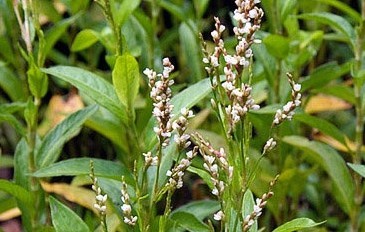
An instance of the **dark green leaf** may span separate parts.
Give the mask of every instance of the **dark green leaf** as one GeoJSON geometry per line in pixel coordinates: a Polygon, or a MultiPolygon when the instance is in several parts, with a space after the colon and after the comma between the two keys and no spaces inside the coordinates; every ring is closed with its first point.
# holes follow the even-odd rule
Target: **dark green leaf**
{"type": "Polygon", "coordinates": [[[317,226],[322,224],[325,222],[317,223],[310,219],[306,218],[297,218],[282,225],[276,228],[273,232],[289,232],[296,231],[317,226]]]}
{"type": "Polygon", "coordinates": [[[70,115],[47,134],[44,139],[36,155],[36,161],[39,168],[45,167],[51,164],[57,160],[60,154],[62,148],[66,142],[79,133],[82,125],[91,115],[95,113],[98,107],[95,105],[84,108],[70,115]]]}
{"type": "Polygon", "coordinates": [[[326,12],[320,12],[316,13],[310,13],[302,14],[298,16],[300,19],[311,20],[315,20],[321,23],[329,25],[332,29],[345,35],[347,39],[347,41],[353,48],[355,45],[355,38],[356,38],[354,29],[348,21],[342,17],[341,16],[326,12]]]}
{"type": "Polygon", "coordinates": [[[183,8],[176,5],[173,2],[164,0],[163,1],[159,1],[159,5],[171,14],[177,18],[181,21],[185,21],[187,19],[183,10],[182,10],[183,8]]]}
{"type": "Polygon", "coordinates": [[[287,136],[283,138],[284,143],[285,142],[299,148],[304,151],[309,155],[309,157],[322,167],[328,174],[331,178],[335,186],[338,190],[338,194],[334,196],[338,202],[340,206],[345,212],[350,213],[353,207],[354,203],[354,186],[352,178],[346,165],[344,161],[337,151],[328,145],[315,141],[309,141],[307,138],[298,136],[287,136]]]}
{"type": "Polygon", "coordinates": [[[179,28],[179,36],[182,50],[182,54],[181,54],[184,59],[186,68],[190,71],[189,72],[190,81],[194,83],[202,79],[201,58],[201,49],[197,39],[197,35],[188,24],[184,23],[182,23],[179,28]]]}
{"type": "Polygon", "coordinates": [[[57,200],[54,197],[50,196],[50,204],[52,220],[52,223],[56,231],[57,232],[85,232],[90,231],[88,227],[80,217],[73,211],[57,200]]]}
{"type": "Polygon", "coordinates": [[[257,60],[259,62],[263,65],[266,75],[265,76],[269,84],[269,86],[274,86],[274,74],[273,70],[276,70],[276,62],[274,57],[270,55],[266,47],[259,44],[254,44],[252,47],[252,48],[254,55],[254,56],[257,60]]]}
{"type": "Polygon", "coordinates": [[[323,119],[303,113],[299,113],[295,115],[294,119],[302,122],[312,127],[312,128],[316,128],[323,133],[327,135],[332,137],[344,145],[346,145],[345,137],[343,133],[335,126],[329,122],[323,119]]]}
{"type": "Polygon", "coordinates": [[[316,68],[301,84],[302,84],[302,91],[308,90],[313,88],[314,89],[323,87],[331,81],[338,78],[347,73],[350,71],[350,63],[346,63],[341,65],[339,65],[335,62],[330,62],[316,68]]]}
{"type": "Polygon", "coordinates": [[[348,163],[346,164],[350,167],[356,172],[360,175],[365,178],[365,165],[357,164],[348,163]]]}
{"type": "MultiPolygon", "coordinates": [[[[354,20],[359,23],[361,22],[361,14],[354,9],[348,4],[344,2],[336,0],[317,0],[317,1],[334,7],[343,12],[349,16],[354,20]]],[[[308,0],[303,0],[306,1],[308,0]]]]}
{"type": "Polygon", "coordinates": [[[40,169],[33,174],[33,176],[38,177],[46,177],[65,176],[88,175],[90,172],[90,160],[94,160],[94,167],[95,175],[116,180],[120,180],[121,176],[125,176],[126,183],[131,184],[133,183],[133,179],[128,169],[123,165],[119,163],[114,162],[100,159],[82,158],[74,158],[52,164],[50,166],[40,169]]]}
{"type": "Polygon", "coordinates": [[[24,93],[22,84],[20,78],[19,78],[12,72],[8,69],[4,63],[0,62],[0,88],[2,88],[12,101],[18,101],[25,100],[26,98],[26,94],[24,93]]]}
{"type": "Polygon", "coordinates": [[[2,122],[6,122],[13,126],[16,131],[22,136],[24,136],[26,135],[26,131],[22,124],[18,121],[16,117],[15,118],[12,114],[6,113],[1,113],[0,116],[0,123],[2,122]]]}
{"type": "Polygon", "coordinates": [[[207,225],[202,222],[194,215],[190,213],[184,212],[177,212],[175,213],[170,215],[170,219],[176,223],[179,227],[183,227],[185,229],[189,231],[196,232],[206,231],[210,231],[208,225],[207,225]]]}
{"type": "Polygon", "coordinates": [[[121,119],[125,123],[128,119],[126,113],[126,111],[120,103],[112,85],[100,77],[88,71],[79,68],[67,66],[56,66],[45,69],[41,69],[46,73],[53,75],[75,86],[85,94],[99,104],[107,109],[121,119]]]}
{"type": "MultiPolygon", "coordinates": [[[[244,218],[248,215],[249,215],[254,211],[254,207],[255,203],[253,194],[252,194],[251,190],[248,189],[245,193],[244,195],[243,204],[243,208],[242,217],[244,218]]],[[[251,232],[256,232],[257,230],[258,224],[256,219],[250,230],[248,231],[251,232]]]]}

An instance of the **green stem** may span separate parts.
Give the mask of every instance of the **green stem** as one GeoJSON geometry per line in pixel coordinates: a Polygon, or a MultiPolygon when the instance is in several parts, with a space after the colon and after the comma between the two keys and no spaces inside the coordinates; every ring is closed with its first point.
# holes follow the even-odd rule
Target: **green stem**
{"type": "MultiPolygon", "coordinates": [[[[362,100],[361,92],[363,85],[363,81],[359,79],[358,74],[361,70],[362,65],[363,47],[364,42],[365,38],[365,0],[362,0],[361,10],[362,16],[362,20],[359,26],[357,33],[356,43],[354,49],[355,60],[354,69],[354,83],[355,105],[356,119],[355,134],[355,141],[356,147],[354,153],[352,162],[355,164],[361,164],[362,159],[361,154],[362,153],[361,149],[363,145],[364,121],[363,107],[362,100]]],[[[351,223],[351,231],[358,231],[359,227],[359,220],[360,212],[364,194],[362,190],[362,177],[354,173],[353,177],[355,185],[355,206],[353,210],[350,215],[351,223]]]]}

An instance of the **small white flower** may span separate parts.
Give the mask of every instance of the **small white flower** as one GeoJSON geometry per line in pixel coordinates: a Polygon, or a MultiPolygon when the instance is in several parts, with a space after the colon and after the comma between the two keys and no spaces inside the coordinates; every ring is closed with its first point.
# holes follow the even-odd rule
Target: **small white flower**
{"type": "Polygon", "coordinates": [[[216,213],[215,213],[213,217],[215,221],[216,220],[218,221],[222,220],[223,216],[224,218],[224,214],[221,210],[219,211],[216,213]]]}
{"type": "Polygon", "coordinates": [[[171,170],[169,170],[166,172],[166,176],[171,176],[172,174],[171,170]]]}
{"type": "Polygon", "coordinates": [[[128,204],[123,204],[121,207],[122,211],[126,214],[129,214],[131,211],[131,206],[128,204]]]}
{"type": "Polygon", "coordinates": [[[301,85],[299,84],[295,84],[293,88],[294,91],[299,92],[301,89],[301,85]]]}

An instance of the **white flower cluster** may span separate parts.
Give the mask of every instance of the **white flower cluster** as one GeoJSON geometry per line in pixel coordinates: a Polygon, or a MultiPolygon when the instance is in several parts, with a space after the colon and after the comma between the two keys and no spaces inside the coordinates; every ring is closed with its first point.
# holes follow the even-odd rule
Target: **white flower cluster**
{"type": "Polygon", "coordinates": [[[277,144],[275,140],[272,138],[270,138],[266,143],[263,150],[263,154],[265,154],[275,148],[276,144],[277,144]]]}
{"type": "Polygon", "coordinates": [[[218,212],[213,215],[214,220],[219,221],[221,221],[224,217],[225,216],[223,212],[224,211],[219,210],[218,212]]]}
{"type": "MultiPolygon", "coordinates": [[[[220,55],[223,55],[225,62],[224,73],[226,78],[222,85],[226,92],[230,100],[230,104],[226,108],[226,113],[228,117],[229,127],[228,133],[232,132],[236,125],[246,114],[250,110],[256,110],[260,108],[254,101],[252,98],[251,93],[252,88],[247,84],[240,84],[236,79],[241,77],[242,71],[250,65],[250,59],[252,59],[253,53],[251,47],[252,43],[259,43],[260,41],[254,39],[255,32],[260,28],[261,19],[264,14],[262,9],[257,7],[256,4],[260,2],[256,0],[236,0],[237,9],[234,12],[233,18],[237,21],[237,25],[233,30],[238,41],[233,55],[228,54],[224,46],[224,42],[221,36],[225,28],[220,22],[219,18],[215,17],[215,29],[211,33],[215,45],[214,52],[209,56],[205,49],[203,49],[205,56],[202,61],[210,66],[205,68],[210,76],[215,73],[219,65],[219,59],[220,55]]],[[[212,83],[215,85],[214,80],[212,83]]]]}
{"type": "Polygon", "coordinates": [[[171,98],[171,91],[170,87],[174,82],[173,80],[169,80],[170,73],[173,71],[174,67],[168,58],[163,58],[163,66],[164,66],[162,74],[156,74],[156,72],[152,70],[147,68],[142,72],[149,78],[149,86],[151,89],[150,96],[154,103],[153,115],[155,116],[158,122],[158,126],[153,129],[156,133],[162,146],[165,147],[168,145],[172,130],[171,123],[172,112],[173,106],[170,102],[171,98]]]}
{"type": "Polygon", "coordinates": [[[257,198],[254,207],[253,212],[249,215],[246,216],[243,222],[243,226],[244,230],[242,231],[248,231],[257,219],[262,213],[262,209],[266,206],[267,202],[268,199],[273,196],[273,192],[269,191],[271,192],[266,193],[265,192],[261,198],[257,198]]]}
{"type": "Polygon", "coordinates": [[[191,110],[187,110],[186,108],[182,108],[181,111],[181,115],[178,119],[173,122],[172,127],[173,129],[177,131],[177,133],[174,137],[174,140],[178,145],[180,149],[187,148],[192,143],[188,140],[190,139],[190,135],[186,134],[185,133],[188,123],[188,118],[190,118],[194,117],[193,111],[191,110]]]}
{"type": "Polygon", "coordinates": [[[198,148],[194,146],[193,150],[188,151],[186,154],[186,158],[181,159],[177,166],[175,166],[172,170],[168,170],[166,174],[169,178],[170,177],[167,184],[165,185],[168,187],[179,189],[180,188],[183,186],[183,178],[185,170],[190,166],[192,160],[197,154],[198,148]]]}
{"type": "Polygon", "coordinates": [[[228,182],[232,180],[233,172],[233,166],[229,166],[227,159],[226,154],[223,148],[218,151],[213,148],[210,143],[204,140],[199,134],[195,134],[195,136],[199,142],[199,150],[204,160],[203,167],[207,170],[210,175],[214,187],[211,194],[221,197],[226,186],[228,182]],[[226,180],[225,178],[220,176],[219,170],[223,170],[226,176],[226,180]]]}
{"type": "Polygon", "coordinates": [[[145,166],[147,167],[151,166],[155,166],[159,164],[158,163],[159,161],[157,156],[152,156],[152,153],[150,152],[146,152],[148,153],[143,153],[143,155],[145,158],[144,157],[145,161],[145,166]]]}
{"type": "Polygon", "coordinates": [[[123,213],[124,218],[123,219],[125,223],[129,225],[134,226],[138,218],[137,217],[132,215],[132,208],[130,204],[130,199],[129,195],[127,191],[127,186],[125,182],[124,181],[124,177],[122,177],[121,197],[122,204],[121,209],[123,213]]]}
{"type": "Polygon", "coordinates": [[[106,211],[106,208],[107,194],[104,194],[103,196],[101,188],[99,187],[97,183],[97,178],[92,176],[93,182],[92,188],[96,195],[95,199],[96,201],[93,206],[101,215],[105,215],[106,211]]]}
{"type": "Polygon", "coordinates": [[[301,85],[297,83],[295,83],[292,77],[288,72],[287,74],[292,89],[291,92],[291,101],[287,102],[287,104],[283,106],[283,108],[277,110],[273,121],[273,125],[278,125],[287,119],[287,120],[291,120],[294,114],[294,110],[301,105],[301,95],[300,91],[301,89],[301,85]]]}

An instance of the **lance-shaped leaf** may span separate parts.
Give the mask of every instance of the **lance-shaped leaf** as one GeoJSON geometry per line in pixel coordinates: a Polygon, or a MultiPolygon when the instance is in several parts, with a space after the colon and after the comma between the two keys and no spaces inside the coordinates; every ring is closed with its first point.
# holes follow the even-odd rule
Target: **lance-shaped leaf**
{"type": "Polygon", "coordinates": [[[126,111],[120,103],[112,85],[108,82],[102,78],[95,74],[85,70],[79,68],[67,66],[56,66],[49,68],[45,69],[41,69],[44,73],[50,74],[73,85],[93,100],[100,105],[104,107],[119,118],[120,118],[123,123],[126,123],[128,119],[126,111]]]}
{"type": "Polygon", "coordinates": [[[282,225],[276,228],[273,232],[289,232],[296,231],[300,230],[317,226],[324,223],[325,222],[317,223],[310,219],[306,218],[297,218],[282,225]]]}
{"type": "Polygon", "coordinates": [[[307,138],[299,136],[287,136],[283,138],[283,141],[296,147],[304,151],[308,156],[322,167],[328,174],[333,182],[336,193],[334,196],[340,206],[346,213],[350,213],[353,208],[354,202],[354,186],[352,178],[346,164],[338,152],[328,145],[315,141],[309,141],[307,138]]]}
{"type": "Polygon", "coordinates": [[[84,232],[90,231],[88,227],[84,221],[73,211],[69,208],[51,196],[50,199],[50,204],[52,219],[52,223],[56,231],[57,232],[82,231],[86,231],[84,232]]]}
{"type": "Polygon", "coordinates": [[[117,94],[120,101],[130,113],[133,112],[133,108],[134,102],[137,96],[139,88],[139,67],[137,62],[135,58],[128,53],[124,53],[122,56],[118,56],[112,73],[113,83],[115,89],[117,94]]]}
{"type": "Polygon", "coordinates": [[[93,113],[95,113],[98,107],[95,105],[84,108],[70,115],[63,121],[59,124],[46,135],[36,155],[36,161],[39,168],[45,167],[55,162],[58,158],[60,154],[62,148],[66,142],[79,133],[82,125],[93,113]]]}

